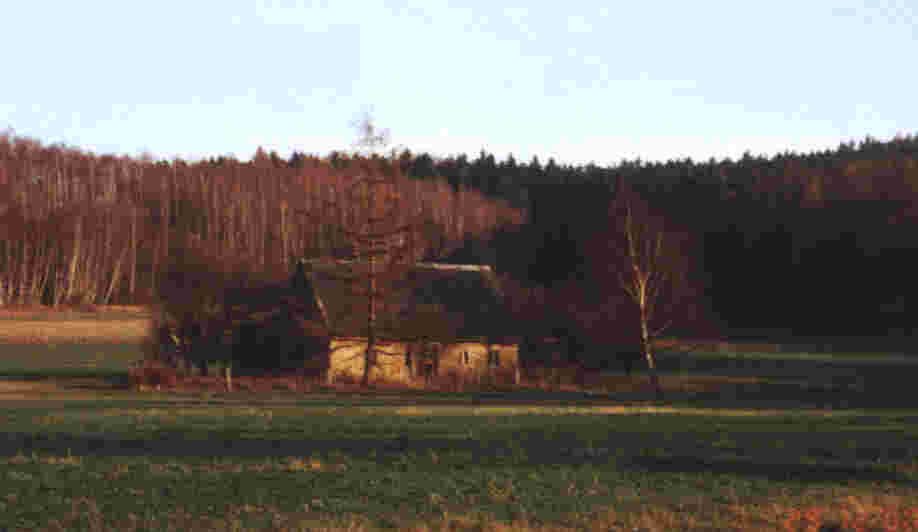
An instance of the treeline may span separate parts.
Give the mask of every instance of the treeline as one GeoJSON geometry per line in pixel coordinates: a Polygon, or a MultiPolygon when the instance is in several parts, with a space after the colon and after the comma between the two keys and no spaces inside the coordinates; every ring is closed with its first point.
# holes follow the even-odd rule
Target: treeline
{"type": "MultiPolygon", "coordinates": [[[[589,244],[610,227],[608,209],[620,179],[647,200],[674,225],[690,232],[695,238],[692,281],[708,313],[707,332],[715,325],[724,335],[781,338],[792,336],[893,336],[906,339],[913,335],[918,298],[912,276],[918,269],[918,241],[915,237],[918,206],[918,136],[903,136],[884,143],[872,139],[840,145],[837,149],[805,154],[785,153],[769,158],[747,155],[737,161],[670,161],[666,163],[625,162],[612,167],[515,164],[512,158],[494,164],[486,153],[465,167],[475,176],[457,183],[479,187],[485,194],[525,205],[530,216],[524,226],[497,232],[493,239],[460,251],[466,255],[491,257],[500,271],[533,285],[555,309],[580,287],[591,287],[602,280],[590,277],[597,258],[589,244]]],[[[440,162],[436,174],[455,180],[456,158],[440,162]]],[[[553,326],[563,331],[574,327],[559,313],[553,326]]],[[[691,336],[699,328],[694,326],[678,332],[691,336]]]]}
{"type": "Polygon", "coordinates": [[[472,235],[480,235],[506,224],[520,223],[522,212],[465,187],[453,188],[443,179],[401,179],[400,167],[378,157],[346,157],[337,153],[333,161],[305,156],[294,165],[275,165],[261,150],[253,162],[244,164],[234,160],[189,162],[98,155],[63,146],[43,146],[39,141],[0,134],[0,304],[133,304],[153,301],[169,265],[189,254],[221,268],[271,278],[289,275],[292,258],[326,255],[349,257],[353,252],[344,232],[363,215],[364,204],[340,201],[348,184],[359,176],[381,171],[397,177],[397,187],[388,193],[400,196],[401,216],[425,222],[412,226],[420,260],[446,254],[472,235]]]}
{"type": "MultiPolygon", "coordinates": [[[[566,301],[598,282],[591,244],[611,227],[608,208],[621,182],[644,198],[673,225],[693,235],[692,282],[710,319],[729,335],[911,335],[918,301],[910,274],[918,268],[914,231],[918,207],[918,137],[909,135],[882,142],[869,138],[830,150],[696,162],[689,159],[664,162],[624,161],[616,165],[559,165],[553,160],[518,163],[511,154],[500,162],[490,153],[440,158],[405,151],[387,156],[386,168],[408,178],[402,193],[411,199],[413,211],[429,213],[424,228],[425,258],[489,264],[543,302],[566,301]]],[[[222,156],[194,163],[98,156],[8,136],[0,139],[0,296],[4,302],[84,300],[138,302],[155,292],[158,275],[171,251],[190,244],[207,250],[215,261],[263,271],[288,271],[290,255],[351,254],[347,240],[337,228],[357,218],[339,200],[342,186],[353,176],[382,164],[382,158],[356,158],[336,151],[323,158],[296,152],[286,159],[260,149],[250,164],[222,156]]],[[[557,311],[554,328],[568,327],[557,311]]]]}
{"type": "MultiPolygon", "coordinates": [[[[695,161],[690,158],[665,161],[624,160],[611,166],[558,164],[552,157],[543,164],[536,155],[529,163],[517,161],[511,153],[502,162],[483,149],[474,160],[464,154],[437,159],[426,153],[414,154],[407,149],[397,156],[404,175],[421,178],[446,178],[454,187],[463,186],[475,188],[488,195],[511,199],[525,197],[525,188],[534,185],[600,184],[612,187],[620,177],[653,190],[669,190],[680,185],[706,185],[722,188],[729,195],[746,193],[768,197],[806,198],[811,201],[839,199],[863,199],[863,192],[873,191],[881,197],[884,193],[895,192],[903,183],[894,183],[894,175],[901,175],[902,170],[915,170],[908,161],[915,161],[918,156],[918,136],[906,135],[884,142],[868,137],[857,143],[853,141],[842,143],[835,149],[802,153],[788,151],[771,157],[755,156],[748,151],[738,160],[731,159],[695,161]]],[[[302,164],[304,154],[295,152],[285,164],[294,165],[302,164]]],[[[274,153],[273,158],[279,164],[284,164],[274,153]]],[[[328,159],[333,161],[337,155],[333,152],[328,159]]]]}

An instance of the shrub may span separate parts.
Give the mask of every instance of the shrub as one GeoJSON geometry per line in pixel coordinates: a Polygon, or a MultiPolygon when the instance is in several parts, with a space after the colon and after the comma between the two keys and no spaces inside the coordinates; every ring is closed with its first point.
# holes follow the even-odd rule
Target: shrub
{"type": "Polygon", "coordinates": [[[175,369],[168,366],[159,361],[145,360],[134,365],[129,370],[129,381],[132,388],[137,389],[142,389],[146,387],[153,388],[172,388],[176,386],[178,381],[175,369]]]}

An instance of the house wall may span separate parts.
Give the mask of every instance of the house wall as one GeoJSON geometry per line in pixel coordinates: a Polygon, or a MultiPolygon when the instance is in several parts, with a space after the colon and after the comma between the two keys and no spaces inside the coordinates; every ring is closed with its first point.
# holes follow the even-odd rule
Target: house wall
{"type": "MultiPolygon", "coordinates": [[[[499,352],[499,366],[490,368],[488,364],[488,345],[480,342],[460,342],[451,344],[444,344],[440,354],[438,372],[439,376],[454,373],[474,379],[484,375],[495,373],[507,374],[518,381],[519,355],[517,345],[508,345],[492,344],[491,348],[499,352]],[[468,352],[468,364],[464,359],[468,352]]],[[[330,347],[330,368],[328,374],[329,382],[339,375],[348,374],[354,377],[362,377],[364,368],[364,354],[367,344],[364,338],[333,338],[330,347]]],[[[371,368],[370,378],[383,378],[400,381],[407,381],[412,378],[412,370],[417,374],[417,355],[413,356],[413,368],[409,369],[406,363],[406,354],[409,346],[405,343],[381,342],[377,347],[393,356],[379,355],[377,367],[371,368]]]]}
{"type": "MultiPolygon", "coordinates": [[[[328,373],[329,382],[339,375],[348,374],[354,377],[361,378],[364,370],[364,356],[367,346],[366,338],[333,338],[330,347],[330,367],[328,373]]],[[[378,342],[377,348],[391,355],[378,355],[378,365],[370,369],[370,379],[382,377],[394,380],[407,380],[410,376],[405,361],[406,346],[402,343],[378,342]]]]}
{"type": "Polygon", "coordinates": [[[475,378],[493,373],[511,373],[515,374],[519,366],[518,346],[512,345],[491,344],[491,348],[499,353],[499,366],[489,368],[488,361],[489,345],[478,342],[461,342],[459,343],[445,345],[440,360],[439,375],[447,375],[452,371],[468,377],[475,378]],[[468,363],[465,362],[465,353],[468,353],[468,363]]]}

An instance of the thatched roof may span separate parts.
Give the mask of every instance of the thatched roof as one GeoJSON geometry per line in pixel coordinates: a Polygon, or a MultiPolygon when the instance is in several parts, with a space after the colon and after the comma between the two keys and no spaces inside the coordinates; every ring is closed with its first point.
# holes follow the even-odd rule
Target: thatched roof
{"type": "MultiPolygon", "coordinates": [[[[447,265],[428,263],[421,263],[403,267],[397,271],[381,276],[377,289],[382,293],[377,309],[377,335],[382,339],[408,341],[423,339],[446,341],[464,339],[484,339],[490,337],[492,341],[503,341],[508,322],[496,277],[488,266],[447,265]]],[[[330,333],[340,337],[366,337],[367,333],[368,299],[366,295],[368,284],[362,273],[366,271],[367,264],[348,261],[312,261],[306,263],[306,274],[322,308],[330,333]]]]}
{"type": "Polygon", "coordinates": [[[318,299],[311,283],[295,274],[289,282],[253,282],[245,286],[231,286],[224,290],[224,298],[231,322],[253,322],[262,323],[269,319],[289,315],[296,316],[311,323],[316,330],[323,329],[326,321],[318,304],[318,299]]]}

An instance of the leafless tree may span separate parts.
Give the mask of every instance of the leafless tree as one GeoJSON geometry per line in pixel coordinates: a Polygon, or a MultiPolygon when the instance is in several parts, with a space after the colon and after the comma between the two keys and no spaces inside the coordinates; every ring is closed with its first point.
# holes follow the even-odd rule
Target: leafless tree
{"type": "MultiPolygon", "coordinates": [[[[55,305],[81,301],[95,304],[118,303],[148,303],[156,299],[174,247],[181,244],[205,252],[218,264],[237,263],[277,278],[287,275],[289,256],[341,255],[350,240],[338,228],[353,230],[365,206],[348,204],[343,196],[352,176],[384,160],[345,156],[333,164],[328,158],[310,157],[301,166],[284,167],[262,150],[251,164],[223,157],[219,162],[154,161],[150,155],[132,159],[93,154],[66,147],[44,146],[34,140],[0,133],[0,304],[12,304],[42,301],[55,305]],[[293,224],[291,213],[304,209],[316,215],[306,223],[293,224]]],[[[454,247],[472,232],[490,230],[501,220],[522,220],[522,212],[501,201],[488,200],[475,191],[454,192],[444,178],[399,181],[402,209],[429,219],[428,232],[446,233],[445,242],[454,247]]],[[[381,145],[387,137],[374,129],[361,132],[361,140],[381,145]]]]}
{"type": "Polygon", "coordinates": [[[618,285],[637,310],[641,351],[648,364],[651,380],[658,398],[662,399],[663,392],[652,347],[654,339],[660,337],[679,315],[684,308],[682,304],[690,294],[686,281],[688,255],[684,252],[686,236],[668,227],[665,218],[654,210],[641,198],[626,187],[622,186],[616,199],[614,212],[615,236],[613,240],[617,245],[621,262],[616,265],[618,285]]]}
{"type": "MultiPolygon", "coordinates": [[[[407,187],[395,161],[379,156],[376,152],[389,142],[389,130],[378,130],[368,112],[351,124],[358,130],[358,138],[354,146],[365,151],[359,159],[355,175],[344,183],[338,199],[346,205],[363,207],[352,213],[351,223],[339,227],[351,249],[352,268],[334,273],[337,280],[346,282],[367,306],[367,321],[364,332],[367,339],[367,346],[364,352],[364,368],[361,385],[368,386],[370,370],[378,364],[378,357],[388,354],[378,347],[381,330],[377,317],[387,305],[391,287],[408,265],[414,263],[424,252],[421,236],[423,225],[420,213],[412,210],[403,198],[403,192],[407,187]]],[[[323,205],[321,211],[340,209],[340,205],[323,205]]],[[[308,216],[315,216],[305,211],[297,211],[308,216]]]]}

